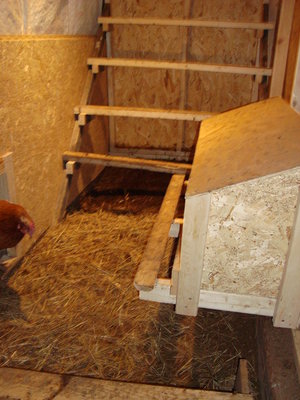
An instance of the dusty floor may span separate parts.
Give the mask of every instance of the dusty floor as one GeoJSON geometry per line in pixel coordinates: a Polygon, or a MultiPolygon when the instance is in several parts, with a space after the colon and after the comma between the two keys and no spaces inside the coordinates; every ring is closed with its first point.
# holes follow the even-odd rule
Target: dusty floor
{"type": "MultiPolygon", "coordinates": [[[[133,279],[169,180],[168,175],[130,170],[116,170],[108,168],[80,199],[70,207],[68,216],[61,224],[50,229],[25,258],[1,283],[0,298],[0,365],[46,371],[121,380],[232,391],[238,360],[241,356],[249,361],[252,386],[254,393],[257,389],[256,358],[256,317],[223,312],[200,310],[197,318],[175,315],[173,306],[140,301],[133,285],[133,279]]],[[[162,275],[168,275],[168,266],[174,243],[170,241],[162,275]]]]}

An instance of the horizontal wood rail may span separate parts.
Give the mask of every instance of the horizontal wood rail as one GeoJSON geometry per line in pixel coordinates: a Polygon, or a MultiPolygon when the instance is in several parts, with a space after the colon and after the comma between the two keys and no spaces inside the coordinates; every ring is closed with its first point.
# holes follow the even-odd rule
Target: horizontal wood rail
{"type": "Polygon", "coordinates": [[[142,25],[165,26],[182,26],[199,27],[220,28],[243,29],[268,30],[274,30],[275,24],[271,22],[249,22],[245,21],[241,22],[233,21],[200,20],[201,19],[170,19],[148,18],[120,17],[102,17],[102,16],[97,19],[99,24],[131,25],[142,25]]]}
{"type": "Polygon", "coordinates": [[[120,167],[134,169],[141,169],[160,172],[176,174],[183,174],[183,178],[186,172],[191,170],[191,164],[178,163],[165,161],[142,159],[135,158],[114,156],[102,154],[87,153],[81,152],[75,152],[67,151],[63,153],[63,160],[66,162],[70,161],[74,161],[80,163],[91,164],[95,164],[107,166],[120,167]]]}
{"type": "MultiPolygon", "coordinates": [[[[269,298],[260,296],[229,293],[210,290],[201,289],[198,307],[202,308],[243,313],[267,316],[273,316],[276,302],[276,298],[269,298]]],[[[171,279],[157,279],[154,289],[150,291],[140,291],[139,297],[143,300],[151,301],[169,304],[176,304],[177,300],[177,296],[171,293],[172,283],[171,279]]]]}
{"type": "Polygon", "coordinates": [[[79,120],[79,125],[85,125],[85,120],[84,116],[88,115],[103,116],[130,117],[142,118],[163,119],[177,120],[196,121],[201,121],[215,115],[217,113],[196,111],[184,110],[155,109],[151,108],[122,107],[113,106],[82,105],[74,108],[74,113],[83,116],[79,120]]]}
{"type": "Polygon", "coordinates": [[[88,58],[88,65],[92,65],[94,73],[99,72],[93,67],[106,66],[128,67],[141,68],[164,69],[183,70],[205,72],[212,72],[249,75],[264,76],[272,76],[272,69],[270,68],[250,67],[239,65],[210,64],[194,62],[184,62],[164,61],[116,58],[107,58],[103,57],[101,58],[88,58]]]}
{"type": "Polygon", "coordinates": [[[184,175],[173,175],[168,187],[162,204],[154,225],[142,259],[135,277],[134,284],[138,290],[149,291],[153,289],[155,285],[160,267],[166,248],[169,230],[175,214],[185,178],[184,175]]]}

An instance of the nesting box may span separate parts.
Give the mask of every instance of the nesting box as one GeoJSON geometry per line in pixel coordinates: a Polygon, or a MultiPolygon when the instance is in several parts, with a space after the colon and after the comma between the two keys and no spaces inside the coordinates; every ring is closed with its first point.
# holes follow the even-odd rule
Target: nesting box
{"type": "MultiPolygon", "coordinates": [[[[199,306],[203,307],[274,316],[275,325],[296,328],[299,324],[300,300],[300,248],[298,207],[300,175],[300,117],[282,98],[272,98],[220,114],[202,122],[191,172],[185,196],[185,206],[177,290],[173,299],[178,313],[189,315],[196,315],[199,306]]],[[[163,283],[159,281],[156,290],[162,290],[163,283]]],[[[164,287],[164,293],[167,299],[167,291],[164,287]]]]}

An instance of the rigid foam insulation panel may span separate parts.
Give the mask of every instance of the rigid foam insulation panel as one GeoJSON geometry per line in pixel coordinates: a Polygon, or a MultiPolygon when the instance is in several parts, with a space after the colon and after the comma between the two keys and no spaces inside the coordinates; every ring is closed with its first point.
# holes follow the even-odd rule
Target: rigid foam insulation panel
{"type": "MultiPolygon", "coordinates": [[[[90,36],[65,37],[53,36],[29,37],[24,36],[2,37],[0,39],[0,78],[1,82],[0,101],[0,124],[1,128],[0,143],[1,154],[9,151],[13,153],[14,170],[16,191],[16,200],[26,208],[35,221],[37,230],[34,238],[38,237],[51,223],[64,173],[61,158],[63,151],[68,150],[74,123],[73,108],[80,100],[87,72],[86,60],[93,50],[95,39],[90,36]]],[[[93,151],[95,139],[93,135],[85,144],[85,148],[93,151]]],[[[83,181],[78,183],[78,191],[82,190],[83,181]]],[[[24,248],[28,247],[32,242],[24,241],[24,248]]],[[[101,143],[96,146],[101,148],[101,143]]]]}
{"type": "Polygon", "coordinates": [[[188,198],[197,197],[210,193],[211,198],[205,247],[202,281],[202,289],[229,293],[255,295],[272,298],[277,297],[291,234],[299,189],[300,175],[300,116],[281,98],[273,98],[221,114],[206,121],[202,124],[192,171],[186,194],[188,208],[188,198]]]}
{"type": "MultiPolygon", "coordinates": [[[[113,97],[115,105],[120,106],[184,109],[190,109],[217,112],[223,111],[246,104],[250,102],[254,81],[252,76],[220,73],[196,72],[113,67],[113,97]]],[[[112,55],[116,57],[178,61],[196,61],[206,63],[237,64],[251,66],[255,65],[257,49],[257,34],[256,30],[183,27],[143,26],[134,26],[114,25],[111,33],[112,55]]],[[[166,2],[155,0],[148,0],[141,2],[134,0],[111,0],[111,15],[127,17],[188,18],[240,21],[262,21],[263,0],[239,0],[181,1],[173,0],[166,2]]],[[[115,131],[111,132],[112,142],[117,148],[143,148],[147,149],[190,150],[195,141],[199,124],[192,122],[115,118],[115,131]]]]}
{"type": "Polygon", "coordinates": [[[95,35],[97,28],[97,17],[100,12],[102,0],[58,0],[54,1],[44,0],[26,0],[20,1],[10,0],[0,1],[0,35],[14,35],[29,34],[33,35],[40,34],[57,34],[80,35],[95,35]]]}

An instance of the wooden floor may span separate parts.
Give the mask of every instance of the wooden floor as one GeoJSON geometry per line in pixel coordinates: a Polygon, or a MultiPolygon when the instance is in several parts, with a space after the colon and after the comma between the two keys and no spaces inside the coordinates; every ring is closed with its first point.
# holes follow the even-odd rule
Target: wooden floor
{"type": "Polygon", "coordinates": [[[23,369],[0,368],[0,399],[13,400],[46,400],[50,399],[55,400],[95,400],[99,399],[104,400],[112,399],[137,400],[147,399],[160,400],[194,400],[250,400],[254,398],[250,395],[207,391],[160,386],[119,382],[54,374],[22,370],[23,369]]]}

